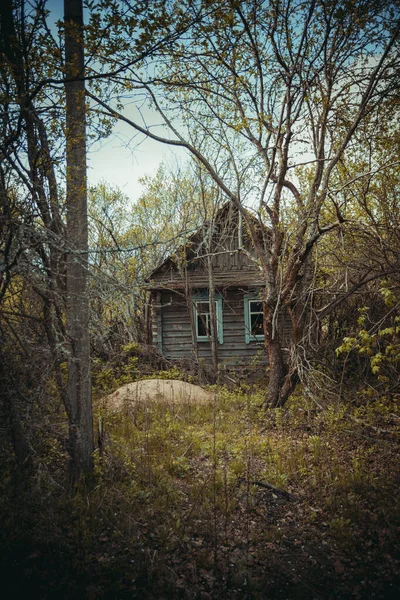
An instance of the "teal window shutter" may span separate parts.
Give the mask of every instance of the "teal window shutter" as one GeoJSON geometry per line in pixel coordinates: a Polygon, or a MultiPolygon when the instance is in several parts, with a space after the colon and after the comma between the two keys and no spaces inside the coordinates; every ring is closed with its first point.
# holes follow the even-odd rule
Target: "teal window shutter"
{"type": "Polygon", "coordinates": [[[218,344],[223,344],[223,311],[222,298],[218,297],[216,300],[216,311],[217,329],[218,344]]]}
{"type": "Polygon", "coordinates": [[[250,297],[246,295],[244,297],[244,312],[245,334],[245,338],[246,344],[250,344],[251,334],[250,316],[249,313],[249,301],[250,297]]]}

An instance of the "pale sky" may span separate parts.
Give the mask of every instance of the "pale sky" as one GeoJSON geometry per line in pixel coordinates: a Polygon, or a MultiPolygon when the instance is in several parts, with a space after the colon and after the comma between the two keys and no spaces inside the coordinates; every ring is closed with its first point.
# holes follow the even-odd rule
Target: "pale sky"
{"type": "MultiPolygon", "coordinates": [[[[134,202],[138,199],[143,189],[138,180],[145,175],[154,175],[162,162],[173,165],[188,158],[188,154],[182,149],[173,148],[150,139],[137,138],[133,139],[134,130],[122,122],[116,124],[111,135],[107,138],[91,146],[88,153],[88,182],[90,186],[102,181],[118,187],[134,202]]],[[[63,19],[63,0],[47,0],[46,7],[51,13],[48,20],[51,29],[57,21],[63,19]]],[[[146,120],[149,125],[155,121],[151,114],[147,112],[146,120]]]]}
{"type": "Polygon", "coordinates": [[[90,150],[88,156],[88,177],[89,185],[93,185],[103,180],[111,185],[116,186],[134,202],[140,195],[143,189],[138,180],[145,175],[154,175],[162,162],[174,165],[178,161],[184,161],[187,155],[184,150],[178,150],[159,143],[146,137],[139,145],[139,138],[131,139],[134,132],[129,126],[123,123],[117,123],[112,133],[108,138],[93,146],[90,150]]]}

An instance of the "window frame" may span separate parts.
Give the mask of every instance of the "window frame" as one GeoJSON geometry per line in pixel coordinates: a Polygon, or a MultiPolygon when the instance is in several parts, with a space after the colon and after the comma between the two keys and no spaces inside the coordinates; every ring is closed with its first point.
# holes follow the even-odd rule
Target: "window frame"
{"type": "Polygon", "coordinates": [[[255,293],[251,294],[244,295],[244,313],[245,333],[245,337],[246,345],[253,341],[264,341],[264,333],[261,335],[256,335],[252,334],[251,329],[251,314],[261,314],[259,313],[255,313],[250,310],[250,303],[253,302],[262,303],[261,297],[255,293]]]}
{"type": "MultiPolygon", "coordinates": [[[[192,295],[193,311],[195,327],[196,340],[199,342],[210,342],[210,335],[199,335],[198,330],[198,320],[199,314],[197,309],[197,305],[203,303],[210,303],[209,293],[205,293],[203,294],[197,294],[193,296],[192,295]]],[[[217,340],[219,344],[223,344],[223,312],[222,299],[219,294],[215,294],[214,299],[215,299],[216,311],[217,333],[217,340]]],[[[206,313],[206,314],[210,315],[210,312],[206,313]]]]}

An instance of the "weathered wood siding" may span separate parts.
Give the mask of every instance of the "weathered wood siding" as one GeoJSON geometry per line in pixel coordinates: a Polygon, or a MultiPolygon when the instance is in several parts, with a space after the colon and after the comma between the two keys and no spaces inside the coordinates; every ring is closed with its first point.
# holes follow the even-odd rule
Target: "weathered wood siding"
{"type": "Polygon", "coordinates": [[[237,209],[228,203],[220,212],[214,224],[206,226],[194,235],[186,246],[177,252],[179,256],[185,256],[185,260],[180,266],[178,257],[170,257],[151,274],[151,288],[162,287],[173,289],[178,289],[186,286],[195,288],[208,287],[208,255],[212,255],[211,259],[214,282],[215,286],[232,285],[244,285],[259,284],[264,281],[264,274],[257,265],[255,253],[244,223],[239,234],[239,219],[237,209]],[[213,231],[211,244],[207,242],[211,227],[213,231]]]}
{"type": "MultiPolygon", "coordinates": [[[[244,285],[259,284],[263,279],[262,274],[256,264],[243,254],[238,252],[213,256],[213,275],[215,286],[234,285],[244,285]]],[[[200,288],[208,286],[209,278],[207,270],[203,264],[203,258],[192,262],[186,272],[179,271],[171,261],[165,264],[152,278],[152,285],[155,287],[161,287],[173,289],[184,288],[186,283],[189,288],[200,288]]]]}
{"type": "MultiPolygon", "coordinates": [[[[244,309],[244,298],[245,290],[231,288],[223,291],[217,290],[222,298],[223,330],[223,344],[218,344],[218,358],[220,363],[235,366],[247,364],[259,355],[260,362],[266,363],[263,340],[253,340],[246,344],[244,309]]],[[[162,329],[162,352],[165,357],[171,359],[187,359],[194,355],[192,335],[190,323],[190,317],[186,300],[184,296],[173,292],[162,291],[160,295],[161,302],[158,308],[158,315],[154,316],[162,329]]],[[[211,361],[211,350],[209,341],[203,342],[198,341],[198,347],[199,357],[211,361]]],[[[288,321],[282,320],[281,327],[288,330],[288,321]]],[[[157,339],[160,340],[159,327],[157,333],[157,339]]],[[[152,342],[156,344],[157,340],[155,338],[152,342]]]]}
{"type": "MultiPolygon", "coordinates": [[[[158,295],[158,299],[153,301],[153,342],[167,359],[187,359],[194,356],[196,344],[199,358],[212,361],[210,341],[197,341],[192,339],[191,314],[184,291],[195,296],[197,292],[207,293],[210,285],[209,268],[211,255],[212,280],[215,291],[218,296],[218,311],[222,310],[219,299],[222,299],[223,343],[218,343],[218,362],[227,365],[246,365],[258,356],[261,362],[266,363],[263,340],[246,339],[245,296],[255,289],[261,289],[265,284],[265,273],[258,267],[253,246],[247,228],[250,224],[254,231],[261,248],[270,243],[268,229],[250,215],[246,223],[240,217],[237,209],[228,201],[220,210],[213,221],[204,224],[176,253],[165,260],[149,277],[149,287],[152,291],[153,299],[158,295]]],[[[279,326],[286,339],[290,328],[289,319],[281,317],[279,326]]]]}

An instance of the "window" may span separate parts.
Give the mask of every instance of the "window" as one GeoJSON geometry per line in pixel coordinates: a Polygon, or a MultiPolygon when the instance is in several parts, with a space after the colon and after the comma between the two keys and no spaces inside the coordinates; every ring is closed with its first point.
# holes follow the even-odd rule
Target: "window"
{"type": "Polygon", "coordinates": [[[196,308],[196,330],[197,338],[210,336],[211,332],[211,325],[210,302],[196,302],[195,306],[196,308]]]}
{"type": "Polygon", "coordinates": [[[263,319],[263,305],[260,299],[254,296],[245,296],[244,301],[245,333],[246,343],[256,340],[264,340],[263,319]]]}
{"type": "MultiPolygon", "coordinates": [[[[195,325],[196,331],[196,337],[197,341],[209,341],[209,337],[211,334],[211,324],[210,303],[207,295],[206,297],[202,298],[194,297],[193,300],[195,325]]],[[[223,344],[223,332],[222,309],[222,299],[218,297],[215,300],[218,343],[223,344]]]]}

